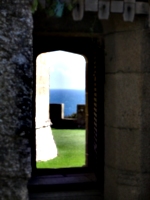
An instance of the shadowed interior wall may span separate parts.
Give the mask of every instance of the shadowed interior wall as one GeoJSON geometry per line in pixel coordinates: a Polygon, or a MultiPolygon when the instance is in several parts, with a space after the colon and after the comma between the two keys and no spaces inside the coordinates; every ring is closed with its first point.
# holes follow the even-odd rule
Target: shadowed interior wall
{"type": "Polygon", "coordinates": [[[29,1],[0,1],[0,164],[0,200],[28,200],[27,184],[31,171],[31,149],[29,143],[29,138],[33,132],[31,131],[32,125],[32,80],[33,76],[32,61],[32,17],[30,9],[29,1]]]}
{"type": "Polygon", "coordinates": [[[149,121],[150,117],[150,69],[149,65],[150,61],[149,51],[150,47],[150,36],[146,25],[147,19],[144,17],[136,17],[133,23],[123,22],[121,16],[117,15],[112,15],[109,20],[103,23],[105,38],[105,116],[105,192],[105,198],[113,200],[126,200],[124,199],[133,200],[142,199],[146,200],[150,199],[150,192],[149,188],[150,180],[150,125],[149,121]]]}

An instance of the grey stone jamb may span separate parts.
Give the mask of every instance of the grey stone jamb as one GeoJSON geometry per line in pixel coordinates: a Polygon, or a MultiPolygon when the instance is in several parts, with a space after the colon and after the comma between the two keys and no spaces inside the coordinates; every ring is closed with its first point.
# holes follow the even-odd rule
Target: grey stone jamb
{"type": "Polygon", "coordinates": [[[31,175],[31,148],[29,138],[31,138],[32,130],[32,100],[33,78],[32,53],[32,30],[33,26],[32,19],[32,15],[30,10],[29,1],[20,1],[21,3],[16,6],[16,1],[8,1],[0,1],[0,91],[0,150],[0,183],[1,187],[0,192],[0,196],[2,200],[8,199],[15,200],[27,200],[28,198],[27,184],[28,180],[31,175]]]}

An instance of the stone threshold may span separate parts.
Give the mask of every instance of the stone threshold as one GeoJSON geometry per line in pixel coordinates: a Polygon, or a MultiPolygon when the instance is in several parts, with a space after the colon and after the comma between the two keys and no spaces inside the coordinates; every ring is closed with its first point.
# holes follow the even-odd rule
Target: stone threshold
{"type": "Polygon", "coordinates": [[[37,176],[31,177],[31,178],[28,183],[28,188],[29,192],[38,191],[60,191],[74,190],[75,187],[76,191],[78,189],[96,189],[97,187],[97,183],[95,175],[92,173],[86,173],[84,174],[77,174],[59,175],[51,175],[37,176]]]}
{"type": "Polygon", "coordinates": [[[39,176],[32,177],[29,181],[28,187],[29,193],[29,200],[50,200],[48,199],[55,200],[71,200],[69,199],[76,200],[78,199],[83,200],[103,200],[103,196],[100,192],[98,184],[97,184],[95,176],[93,173],[87,173],[83,174],[77,174],[59,175],[39,176]]]}

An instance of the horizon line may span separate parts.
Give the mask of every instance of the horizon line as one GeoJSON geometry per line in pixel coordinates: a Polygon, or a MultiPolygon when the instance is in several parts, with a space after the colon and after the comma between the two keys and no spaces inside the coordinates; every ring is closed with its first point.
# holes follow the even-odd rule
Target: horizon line
{"type": "Polygon", "coordinates": [[[82,89],[76,88],[49,88],[49,90],[85,90],[83,87],[82,89]]]}

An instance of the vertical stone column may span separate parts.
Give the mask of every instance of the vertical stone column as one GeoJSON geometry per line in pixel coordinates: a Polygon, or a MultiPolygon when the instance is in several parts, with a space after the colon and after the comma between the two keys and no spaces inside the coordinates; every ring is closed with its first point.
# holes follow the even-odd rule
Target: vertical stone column
{"type": "Polygon", "coordinates": [[[49,118],[49,77],[50,71],[48,66],[46,62],[46,54],[42,54],[38,56],[36,62],[36,128],[44,127],[45,126],[50,125],[49,118]]]}
{"type": "Polygon", "coordinates": [[[15,1],[8,0],[6,1],[0,0],[0,200],[27,200],[28,198],[27,183],[31,173],[31,148],[29,144],[29,139],[32,133],[32,81],[33,74],[32,63],[32,17],[30,4],[30,0],[23,1],[13,0],[15,1]]]}
{"type": "Polygon", "coordinates": [[[49,86],[50,78],[49,80],[50,71],[47,58],[48,54],[42,54],[37,57],[36,66],[36,160],[39,161],[44,161],[52,159],[56,157],[57,155],[57,150],[56,145],[53,138],[52,131],[50,126],[49,111],[49,86]]]}
{"type": "Polygon", "coordinates": [[[103,22],[104,33],[105,37],[105,107],[105,187],[105,200],[135,200],[139,199],[150,200],[150,188],[149,190],[150,182],[150,65],[150,56],[149,52],[150,48],[150,37],[148,31],[145,27],[146,19],[145,17],[136,17],[134,22],[132,23],[123,22],[121,15],[115,15],[111,14],[110,20],[103,22]]]}

